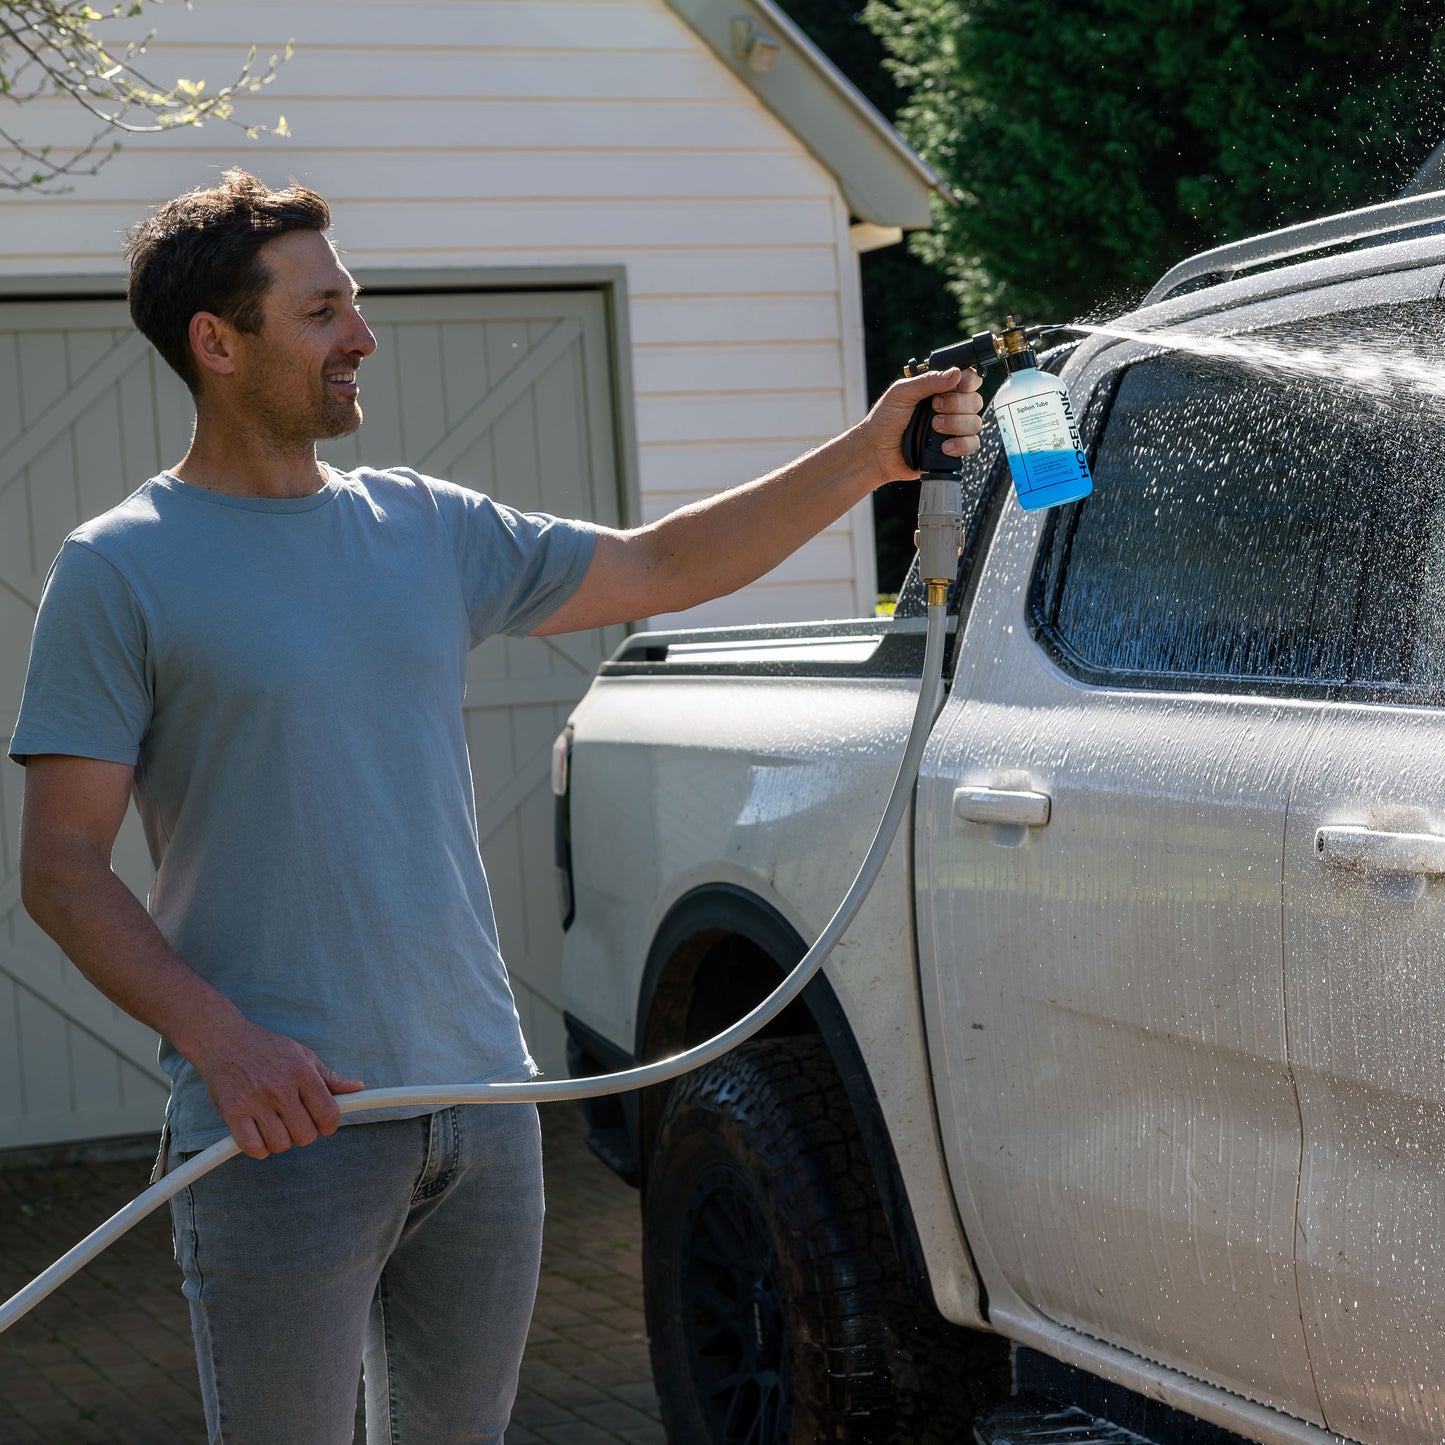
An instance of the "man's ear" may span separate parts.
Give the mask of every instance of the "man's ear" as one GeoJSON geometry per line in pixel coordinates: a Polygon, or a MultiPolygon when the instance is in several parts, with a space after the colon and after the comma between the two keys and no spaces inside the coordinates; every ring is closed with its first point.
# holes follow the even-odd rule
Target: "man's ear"
{"type": "Polygon", "coordinates": [[[235,328],[223,319],[212,313],[201,311],[194,314],[189,325],[189,342],[198,366],[219,376],[234,373],[236,351],[239,338],[235,328]]]}

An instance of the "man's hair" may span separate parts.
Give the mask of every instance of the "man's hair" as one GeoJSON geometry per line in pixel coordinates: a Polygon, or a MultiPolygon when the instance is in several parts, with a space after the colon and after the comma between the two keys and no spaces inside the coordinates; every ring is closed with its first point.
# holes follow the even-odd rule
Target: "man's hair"
{"type": "Polygon", "coordinates": [[[227,170],[216,188],[196,188],[164,204],[130,233],[125,252],[130,265],[128,299],[132,320],[195,395],[201,376],[189,342],[190,321],[198,311],[212,312],[242,332],[254,333],[261,328],[263,299],[274,278],[258,254],[263,244],[294,229],[325,232],[332,222],[329,207],[321,195],[294,183],[276,191],[240,168],[227,170]]]}

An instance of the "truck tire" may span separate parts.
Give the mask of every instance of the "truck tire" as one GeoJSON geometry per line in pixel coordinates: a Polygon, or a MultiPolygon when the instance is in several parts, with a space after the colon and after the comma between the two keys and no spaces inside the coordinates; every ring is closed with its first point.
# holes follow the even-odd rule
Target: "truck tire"
{"type": "Polygon", "coordinates": [[[946,1325],[928,1303],[921,1308],[907,1298],[854,1117],[825,1046],[814,1036],[753,1042],[678,1082],[667,1104],[646,1174],[643,1196],[644,1293],[654,1376],[672,1445],[780,1445],[954,1442],[964,1438],[976,1403],[1007,1393],[1006,1350],[1001,1340],[946,1325]]]}

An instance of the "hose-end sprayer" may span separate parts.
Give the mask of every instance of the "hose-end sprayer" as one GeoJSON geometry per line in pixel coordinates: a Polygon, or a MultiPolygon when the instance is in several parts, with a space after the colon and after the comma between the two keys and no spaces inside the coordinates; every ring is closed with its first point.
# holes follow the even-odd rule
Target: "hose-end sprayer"
{"type": "MultiPolygon", "coordinates": [[[[1079,499],[1092,491],[1092,481],[1071,401],[1062,380],[1038,371],[1034,347],[1047,334],[1073,329],[1056,325],[1022,327],[1010,315],[1001,334],[986,331],[931,352],[923,362],[911,358],[903,370],[907,378],[956,366],[980,371],[1001,362],[1009,375],[992,402],[1021,506],[1030,511],[1079,499]]],[[[961,545],[963,460],[942,450],[943,437],[933,428],[933,397],[926,398],[916,406],[901,442],[905,464],[923,474],[917,538],[921,576],[927,585],[929,606],[943,602],[955,574],[961,545]]]]}

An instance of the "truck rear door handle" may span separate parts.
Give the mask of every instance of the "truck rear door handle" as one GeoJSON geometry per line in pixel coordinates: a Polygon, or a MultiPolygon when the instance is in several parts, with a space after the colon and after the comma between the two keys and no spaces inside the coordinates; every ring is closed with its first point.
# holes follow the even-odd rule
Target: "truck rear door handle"
{"type": "Polygon", "coordinates": [[[1445,875],[1445,836],[1432,834],[1388,832],[1357,826],[1331,826],[1318,829],[1315,838],[1315,855],[1325,866],[1372,874],[1404,874],[1425,877],[1445,875]]]}
{"type": "Polygon", "coordinates": [[[1041,792],[997,789],[984,786],[965,786],[956,790],[954,796],[954,811],[957,818],[980,824],[1009,824],[1043,828],[1050,821],[1051,797],[1041,792]]]}

